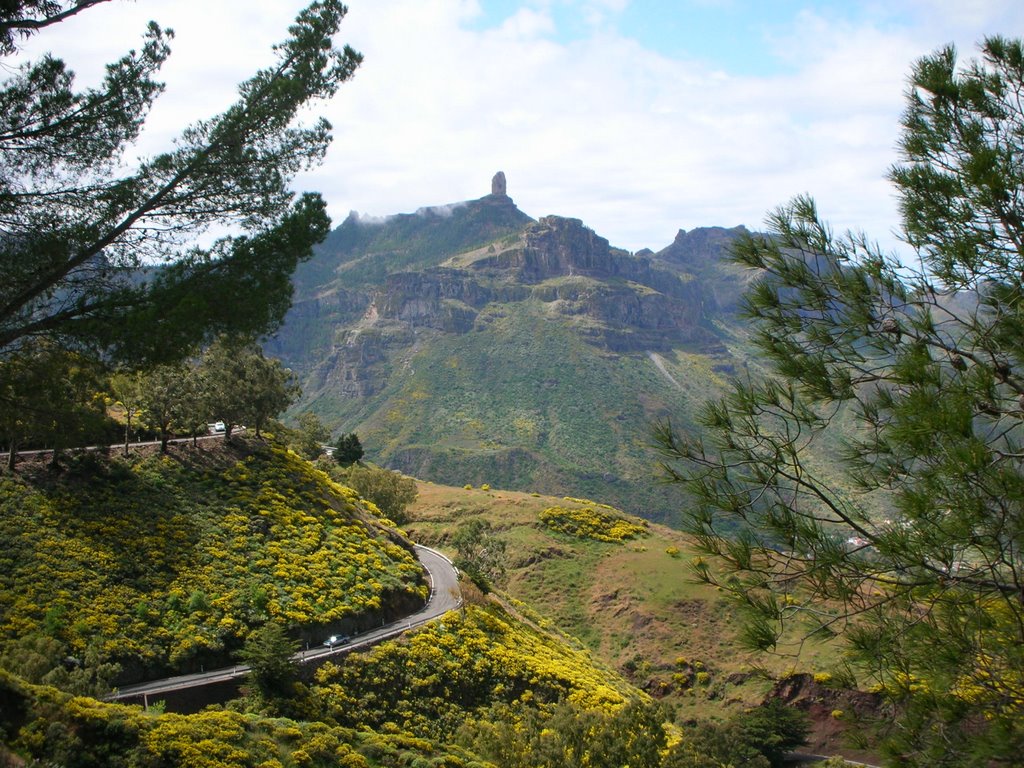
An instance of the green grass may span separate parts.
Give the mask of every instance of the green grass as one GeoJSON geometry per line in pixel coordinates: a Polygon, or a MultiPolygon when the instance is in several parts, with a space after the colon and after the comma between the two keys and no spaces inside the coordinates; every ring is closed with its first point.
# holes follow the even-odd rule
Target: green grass
{"type": "Polygon", "coordinates": [[[795,670],[829,669],[840,662],[839,648],[833,645],[808,644],[799,658],[777,655],[757,655],[740,650],[738,639],[742,621],[717,589],[693,582],[689,563],[695,552],[681,533],[657,524],[647,524],[645,534],[620,542],[596,541],[553,531],[541,520],[544,510],[553,507],[585,509],[596,507],[593,501],[565,499],[504,490],[468,490],[431,483],[420,483],[420,497],[410,510],[414,520],[407,528],[418,540],[435,543],[442,548],[461,523],[480,516],[488,521],[506,545],[507,577],[498,586],[505,594],[528,605],[552,624],[580,640],[598,657],[643,690],[672,701],[684,715],[704,717],[760,701],[770,685],[760,671],[779,677],[795,670]],[[680,685],[678,660],[701,663],[710,677],[706,685],[680,685]]]}

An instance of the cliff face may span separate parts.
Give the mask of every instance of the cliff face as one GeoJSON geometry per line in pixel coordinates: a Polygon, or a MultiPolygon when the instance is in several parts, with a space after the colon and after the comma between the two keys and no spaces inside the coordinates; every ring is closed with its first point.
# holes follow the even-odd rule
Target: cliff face
{"type": "Polygon", "coordinates": [[[698,341],[706,336],[699,327],[703,297],[699,284],[667,269],[655,267],[650,259],[636,257],[609,246],[608,241],[582,225],[581,220],[549,216],[526,228],[516,244],[473,261],[464,268],[438,267],[422,271],[391,274],[374,300],[381,317],[453,333],[471,332],[479,311],[491,303],[537,301],[551,305],[549,310],[569,318],[589,318],[592,322],[585,331],[588,338],[619,353],[637,353],[685,341],[698,341]]]}
{"type": "Polygon", "coordinates": [[[691,274],[701,284],[705,310],[710,313],[732,313],[736,311],[740,298],[750,279],[750,274],[730,263],[727,256],[731,247],[738,239],[751,234],[744,226],[731,228],[713,227],[700,228],[690,231],[680,230],[672,243],[653,257],[660,262],[691,274]]]}

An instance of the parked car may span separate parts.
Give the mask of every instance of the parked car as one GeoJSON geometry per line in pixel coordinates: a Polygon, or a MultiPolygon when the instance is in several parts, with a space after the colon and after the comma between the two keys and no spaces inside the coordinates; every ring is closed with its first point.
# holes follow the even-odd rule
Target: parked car
{"type": "Polygon", "coordinates": [[[346,635],[332,635],[322,644],[326,647],[331,648],[349,643],[351,638],[346,635]]]}

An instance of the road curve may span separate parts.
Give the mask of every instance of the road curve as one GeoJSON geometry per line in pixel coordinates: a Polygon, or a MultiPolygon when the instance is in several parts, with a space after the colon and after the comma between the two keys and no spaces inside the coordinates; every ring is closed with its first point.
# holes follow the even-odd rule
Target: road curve
{"type": "MultiPolygon", "coordinates": [[[[382,627],[355,636],[349,644],[332,648],[319,647],[300,651],[292,657],[295,662],[302,663],[371,646],[435,619],[463,605],[458,582],[458,571],[447,557],[432,549],[415,544],[415,553],[430,578],[431,593],[424,607],[416,612],[382,627]]],[[[125,699],[149,698],[168,692],[208,685],[242,677],[250,671],[247,665],[236,665],[210,671],[161,679],[124,687],[109,694],[105,699],[113,701],[125,699]]]]}

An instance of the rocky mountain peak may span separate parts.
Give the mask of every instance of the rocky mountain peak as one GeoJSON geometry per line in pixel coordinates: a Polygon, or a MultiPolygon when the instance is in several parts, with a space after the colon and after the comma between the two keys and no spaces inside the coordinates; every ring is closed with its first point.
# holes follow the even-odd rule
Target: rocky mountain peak
{"type": "Polygon", "coordinates": [[[501,171],[498,171],[492,179],[491,188],[491,195],[498,197],[507,197],[507,186],[505,174],[501,171]]]}
{"type": "Polygon", "coordinates": [[[656,254],[656,259],[687,271],[698,279],[703,287],[708,310],[714,312],[732,312],[736,310],[741,295],[751,277],[750,273],[731,263],[729,258],[733,244],[750,232],[743,225],[735,227],[701,227],[688,231],[680,229],[672,244],[656,254]]]}
{"type": "Polygon", "coordinates": [[[659,252],[658,256],[667,260],[690,265],[698,263],[721,261],[726,257],[731,246],[742,235],[750,233],[743,225],[730,228],[716,226],[710,227],[699,227],[689,231],[680,229],[671,245],[659,252]]]}
{"type": "Polygon", "coordinates": [[[493,176],[490,194],[474,200],[368,221],[351,215],[296,272],[297,299],[270,349],[300,375],[306,399],[336,430],[357,431],[380,462],[410,473],[447,482],[495,482],[511,488],[544,485],[563,493],[583,489],[639,510],[671,509],[629,478],[639,477],[639,454],[631,449],[611,461],[601,453],[614,434],[624,446],[639,444],[633,427],[661,417],[698,388],[715,385],[703,378],[703,359],[717,374],[731,371],[732,362],[711,316],[733,306],[745,278],[723,256],[740,231],[714,227],[681,233],[666,250],[632,253],[615,247],[576,217],[546,216],[536,221],[518,210],[508,194],[505,174],[493,176]],[[566,456],[585,456],[584,465],[566,464],[566,456]]]}

